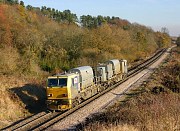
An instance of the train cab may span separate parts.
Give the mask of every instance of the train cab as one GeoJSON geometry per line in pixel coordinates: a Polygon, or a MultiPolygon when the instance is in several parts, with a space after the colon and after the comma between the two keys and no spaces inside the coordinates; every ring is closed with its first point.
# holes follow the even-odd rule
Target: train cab
{"type": "Polygon", "coordinates": [[[72,108],[72,102],[74,98],[78,95],[79,85],[79,76],[78,74],[70,73],[72,74],[57,75],[48,77],[47,84],[46,95],[47,93],[47,108],[51,110],[66,110],[72,108]]]}

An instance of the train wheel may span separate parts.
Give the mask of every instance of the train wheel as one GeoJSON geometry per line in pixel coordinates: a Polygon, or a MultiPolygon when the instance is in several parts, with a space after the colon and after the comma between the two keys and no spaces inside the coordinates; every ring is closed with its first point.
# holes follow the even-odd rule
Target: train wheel
{"type": "Polygon", "coordinates": [[[79,98],[77,98],[73,101],[72,106],[73,109],[75,107],[79,104],[78,99],[79,98]]]}

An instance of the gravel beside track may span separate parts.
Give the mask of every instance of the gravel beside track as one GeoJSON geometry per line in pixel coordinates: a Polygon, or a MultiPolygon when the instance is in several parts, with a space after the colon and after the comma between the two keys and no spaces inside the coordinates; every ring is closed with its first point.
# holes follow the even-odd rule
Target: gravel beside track
{"type": "Polygon", "coordinates": [[[103,95],[85,106],[81,108],[75,112],[66,117],[62,120],[61,120],[57,123],[51,127],[45,130],[71,130],[75,129],[75,125],[81,123],[86,120],[87,117],[90,117],[90,115],[101,111],[110,105],[117,99],[121,98],[125,92],[134,87],[135,86],[131,86],[137,82],[142,81],[143,81],[152,73],[154,69],[158,67],[158,65],[160,65],[167,56],[169,53],[170,49],[168,49],[167,52],[162,55],[160,59],[159,59],[153,64],[139,73],[134,76],[123,83],[114,89],[103,95]]]}

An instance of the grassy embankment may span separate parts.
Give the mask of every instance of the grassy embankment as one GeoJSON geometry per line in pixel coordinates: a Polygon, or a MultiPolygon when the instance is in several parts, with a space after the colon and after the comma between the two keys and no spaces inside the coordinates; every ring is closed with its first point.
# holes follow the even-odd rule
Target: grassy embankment
{"type": "Polygon", "coordinates": [[[78,126],[79,129],[87,131],[92,130],[102,130],[133,131],[143,130],[148,131],[171,131],[180,130],[180,71],[180,48],[175,48],[177,49],[173,49],[172,53],[159,69],[156,69],[152,76],[149,78],[148,82],[144,82],[139,88],[133,89],[125,95],[125,100],[117,102],[117,103],[104,112],[97,114],[93,116],[84,123],[78,126]]]}

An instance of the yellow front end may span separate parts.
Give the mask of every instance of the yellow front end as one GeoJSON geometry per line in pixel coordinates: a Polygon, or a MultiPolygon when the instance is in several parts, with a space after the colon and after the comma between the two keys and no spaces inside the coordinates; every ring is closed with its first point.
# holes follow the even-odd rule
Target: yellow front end
{"type": "Polygon", "coordinates": [[[56,110],[63,111],[72,108],[72,102],[78,94],[77,85],[78,85],[77,74],[66,74],[62,75],[52,76],[48,77],[47,86],[46,93],[47,91],[47,108],[51,110],[56,110]]]}
{"type": "Polygon", "coordinates": [[[64,88],[47,88],[47,108],[51,110],[62,110],[60,111],[66,110],[70,108],[71,108],[71,100],[68,96],[68,88],[66,87],[62,87],[64,88]]]}

